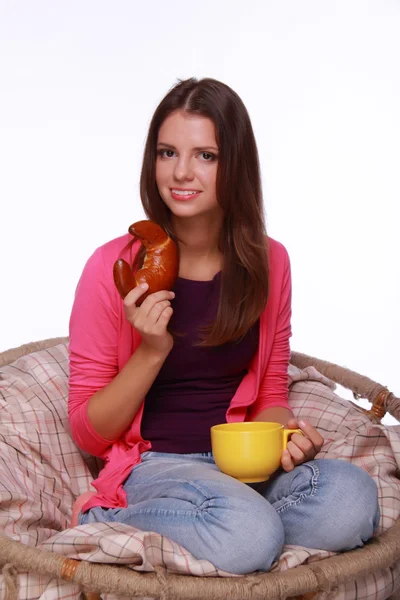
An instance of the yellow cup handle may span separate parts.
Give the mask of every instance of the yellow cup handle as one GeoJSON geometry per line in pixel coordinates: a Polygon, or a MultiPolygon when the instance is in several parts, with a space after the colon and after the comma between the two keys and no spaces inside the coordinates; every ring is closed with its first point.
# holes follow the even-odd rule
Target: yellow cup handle
{"type": "Polygon", "coordinates": [[[283,431],[283,449],[284,451],[287,447],[287,444],[289,440],[291,435],[294,433],[298,433],[302,435],[304,435],[302,431],[299,429],[286,429],[286,427],[283,431]]]}

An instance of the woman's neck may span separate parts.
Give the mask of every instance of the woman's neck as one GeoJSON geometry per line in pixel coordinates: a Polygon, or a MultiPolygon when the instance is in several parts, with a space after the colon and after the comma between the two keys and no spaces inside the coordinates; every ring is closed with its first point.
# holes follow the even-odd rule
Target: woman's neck
{"type": "Polygon", "coordinates": [[[212,222],[208,219],[199,217],[195,219],[179,219],[173,218],[173,228],[178,240],[181,255],[186,255],[199,258],[206,257],[211,257],[220,254],[219,247],[219,243],[222,220],[216,219],[212,222]]]}
{"type": "Polygon", "coordinates": [[[183,219],[174,221],[174,231],[177,237],[180,251],[180,261],[179,276],[190,279],[206,280],[211,279],[222,267],[222,255],[219,248],[220,226],[219,222],[209,223],[202,222],[198,220],[183,219]]]}

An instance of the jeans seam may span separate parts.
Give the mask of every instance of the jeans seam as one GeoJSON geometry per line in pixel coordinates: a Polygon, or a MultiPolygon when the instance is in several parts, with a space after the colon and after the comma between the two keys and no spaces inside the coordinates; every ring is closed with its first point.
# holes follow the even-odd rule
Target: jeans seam
{"type": "Polygon", "coordinates": [[[145,509],[141,509],[138,511],[134,511],[134,514],[139,515],[154,515],[177,516],[182,516],[196,518],[199,512],[203,512],[202,509],[194,505],[193,506],[193,510],[171,509],[149,508],[145,509]]]}
{"type": "Polygon", "coordinates": [[[300,494],[296,500],[292,501],[288,501],[284,504],[275,510],[279,514],[285,512],[291,508],[300,504],[307,498],[315,496],[319,489],[318,482],[320,471],[318,467],[314,464],[304,464],[312,470],[313,474],[311,478],[311,493],[304,493],[300,494]]]}
{"type": "MultiPolygon", "coordinates": [[[[177,483],[182,483],[186,484],[194,489],[203,496],[202,503],[198,506],[194,504],[193,505],[196,509],[201,510],[204,503],[206,502],[210,502],[211,498],[207,495],[201,487],[192,482],[185,479],[179,479],[172,478],[168,479],[163,479],[160,483],[170,482],[177,483]]],[[[132,485],[136,486],[150,486],[154,485],[153,482],[143,482],[134,484],[132,485]]],[[[127,490],[124,491],[128,493],[127,490]]]]}

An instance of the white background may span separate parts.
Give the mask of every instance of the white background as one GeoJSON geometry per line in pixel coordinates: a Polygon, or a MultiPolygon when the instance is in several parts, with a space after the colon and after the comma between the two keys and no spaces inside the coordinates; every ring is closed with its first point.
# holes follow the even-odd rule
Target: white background
{"type": "Polygon", "coordinates": [[[141,158],[148,125],[156,105],[178,78],[211,76],[228,84],[241,96],[250,113],[259,148],[269,235],[283,242],[291,255],[293,283],[293,349],[345,365],[382,383],[400,396],[399,342],[400,326],[400,295],[398,225],[400,185],[400,2],[393,0],[201,0],[154,0],[149,2],[121,0],[0,1],[0,161],[1,237],[0,351],[30,341],[68,334],[68,321],[76,284],[86,260],[96,247],[127,231],[129,224],[143,217],[138,191],[141,158]]]}

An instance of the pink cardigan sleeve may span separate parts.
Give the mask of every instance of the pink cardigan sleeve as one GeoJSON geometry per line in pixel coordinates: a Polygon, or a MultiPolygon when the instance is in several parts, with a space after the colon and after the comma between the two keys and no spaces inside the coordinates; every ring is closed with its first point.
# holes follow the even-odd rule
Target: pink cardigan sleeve
{"type": "Polygon", "coordinates": [[[118,315],[112,295],[112,279],[105,267],[102,248],[98,248],[86,263],[77,286],[69,326],[69,364],[70,368],[69,385],[68,414],[73,437],[80,448],[95,456],[102,456],[106,449],[116,440],[107,440],[101,437],[92,426],[87,415],[87,405],[91,396],[104,387],[115,377],[118,371],[118,315]]]}
{"type": "Polygon", "coordinates": [[[257,397],[249,412],[249,417],[254,418],[260,411],[273,407],[281,407],[290,409],[288,402],[288,368],[290,357],[291,317],[291,298],[292,294],[290,262],[288,254],[285,248],[279,243],[280,253],[276,258],[278,262],[274,268],[275,274],[278,270],[279,276],[274,275],[275,290],[271,290],[273,298],[270,299],[273,304],[272,312],[276,312],[275,329],[267,331],[267,335],[273,334],[272,348],[260,384],[257,397]]]}

